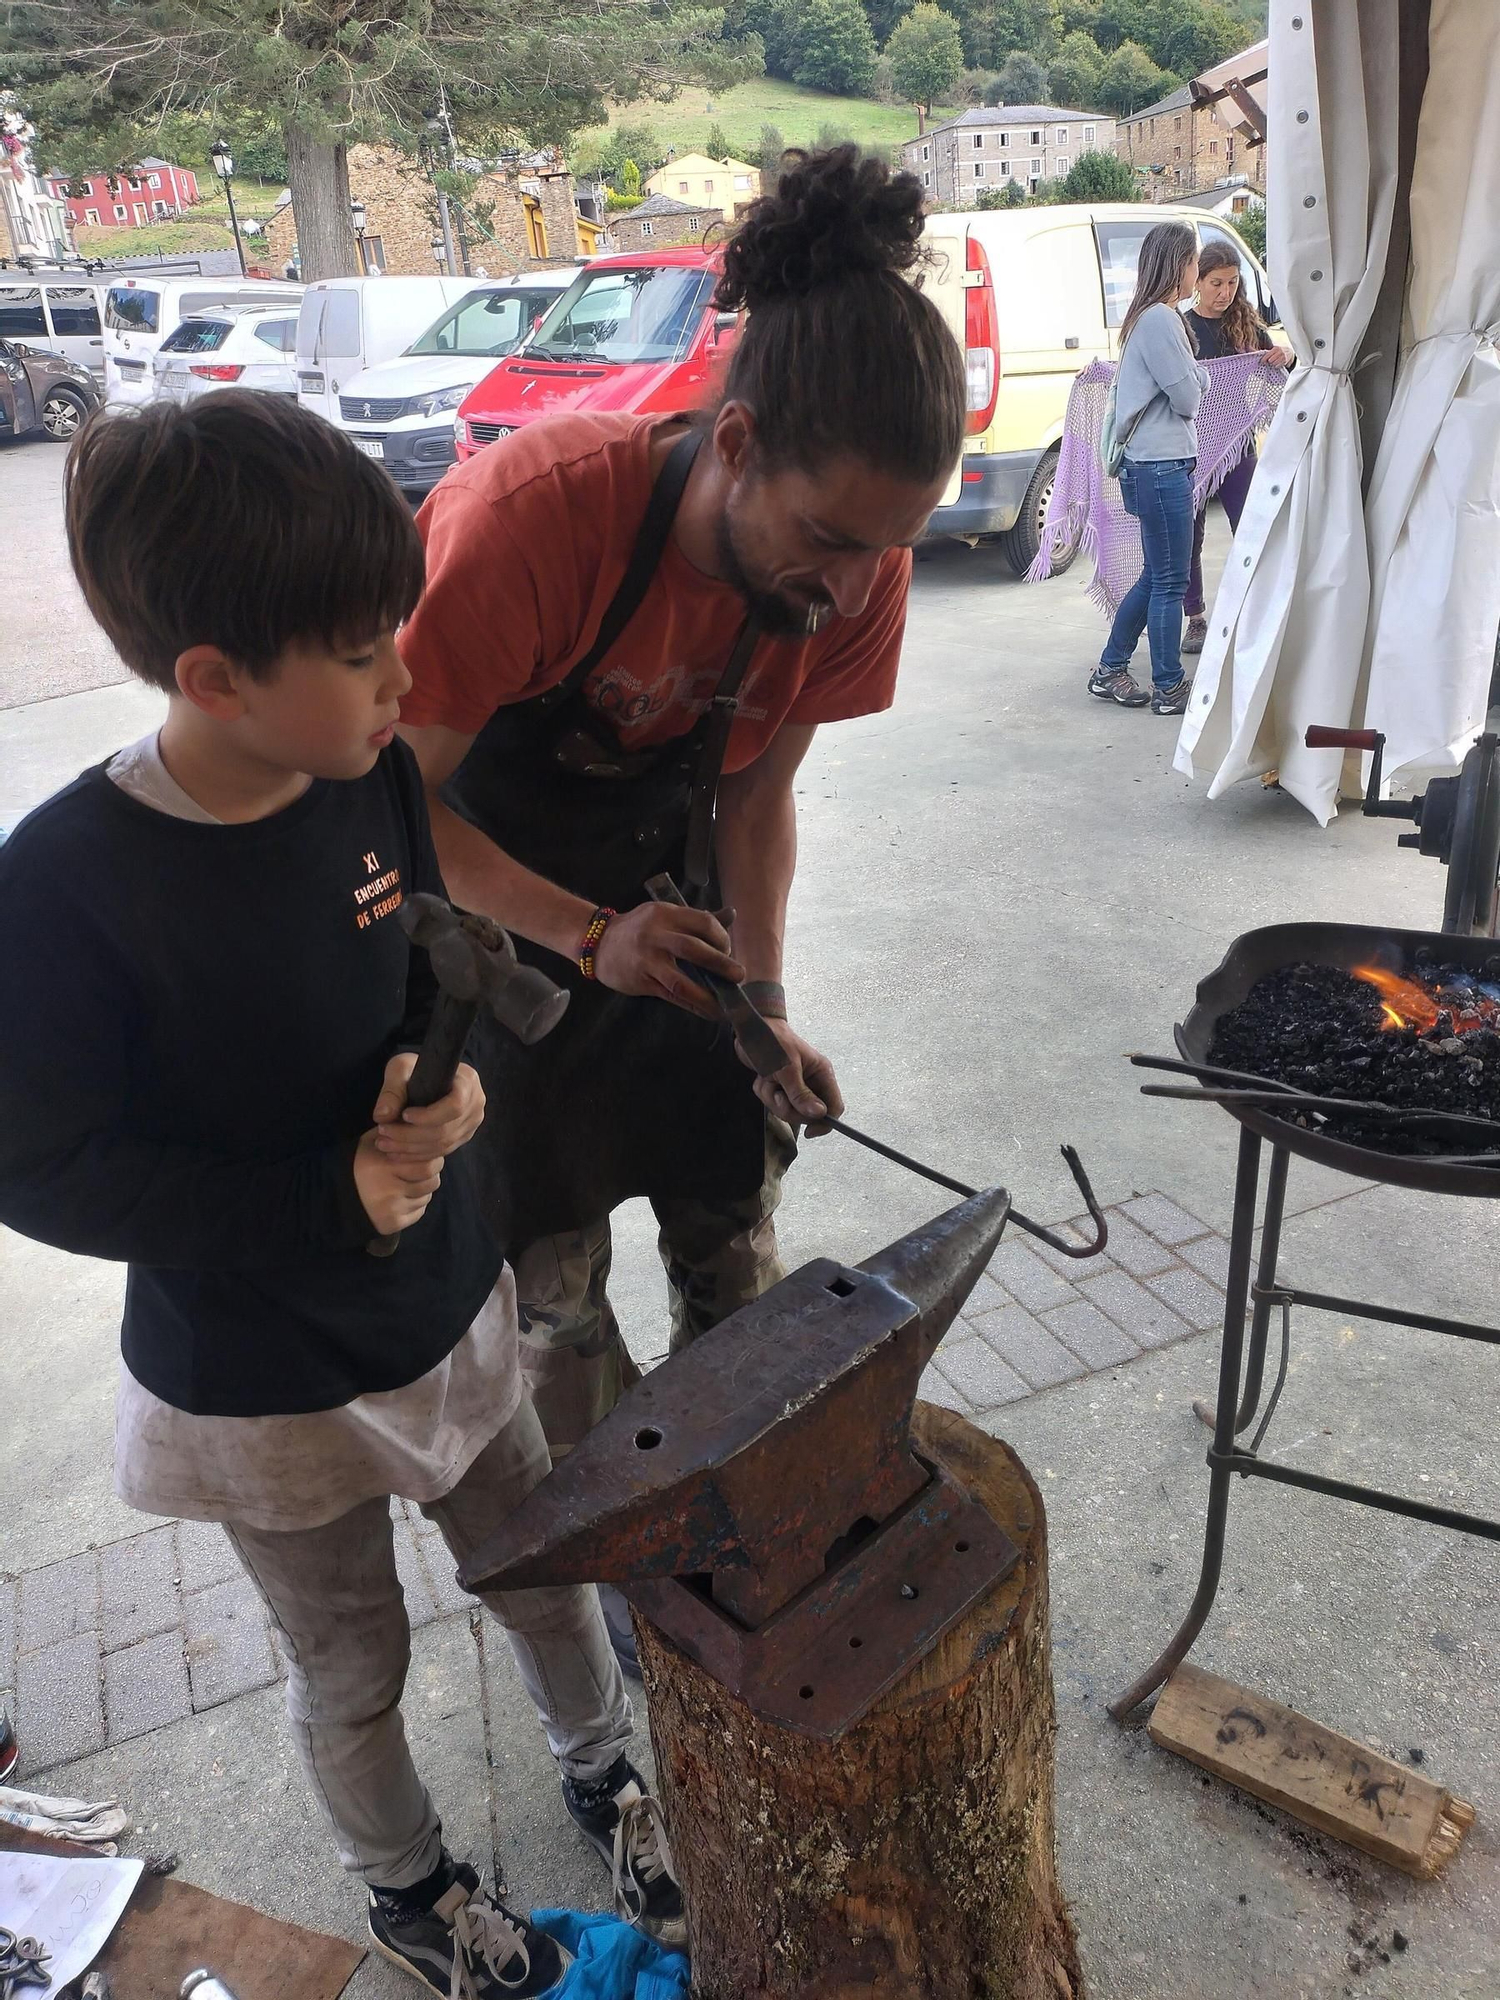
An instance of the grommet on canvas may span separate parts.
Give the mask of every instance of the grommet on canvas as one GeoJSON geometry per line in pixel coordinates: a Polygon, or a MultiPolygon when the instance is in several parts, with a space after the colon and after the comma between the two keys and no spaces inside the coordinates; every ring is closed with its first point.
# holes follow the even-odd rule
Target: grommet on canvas
{"type": "Polygon", "coordinates": [[[1321,269],[1316,269],[1309,274],[1312,281],[1321,281],[1324,275],[1321,269]]]}
{"type": "Polygon", "coordinates": [[[1308,412],[1298,412],[1298,417],[1297,419],[1299,423],[1305,423],[1308,419],[1308,412]]]}
{"type": "Polygon", "coordinates": [[[1316,198],[1310,195],[1304,198],[1303,203],[1304,208],[1312,208],[1316,206],[1316,198]]]}
{"type": "Polygon", "coordinates": [[[1291,25],[1294,30],[1301,30],[1303,26],[1303,21],[1302,17],[1293,17],[1291,25]]]}
{"type": "Polygon", "coordinates": [[[1304,110],[1296,113],[1296,122],[1299,124],[1307,124],[1309,117],[1309,113],[1304,110]]]}

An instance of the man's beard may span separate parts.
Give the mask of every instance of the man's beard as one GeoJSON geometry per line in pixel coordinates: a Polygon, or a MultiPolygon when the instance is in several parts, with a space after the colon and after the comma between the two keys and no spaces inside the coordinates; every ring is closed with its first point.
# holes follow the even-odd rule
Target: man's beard
{"type": "Polygon", "coordinates": [[[810,636],[826,622],[834,608],[831,599],[821,592],[811,598],[795,599],[758,586],[749,575],[736,542],[732,523],[727,509],[719,518],[717,530],[718,553],[723,577],[741,597],[762,631],[775,637],[810,636]]]}

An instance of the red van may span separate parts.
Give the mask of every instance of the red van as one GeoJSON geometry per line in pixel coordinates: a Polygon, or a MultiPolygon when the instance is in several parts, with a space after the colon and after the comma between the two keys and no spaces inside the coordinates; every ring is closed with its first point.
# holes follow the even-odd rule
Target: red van
{"type": "Polygon", "coordinates": [[[715,312],[711,300],[719,269],[719,253],[696,246],[593,259],[549,310],[522,351],[498,364],[464,399],[455,416],[455,440],[459,461],[538,417],[569,409],[648,413],[688,410],[703,403],[711,373],[726,359],[735,338],[737,315],[715,312]]]}

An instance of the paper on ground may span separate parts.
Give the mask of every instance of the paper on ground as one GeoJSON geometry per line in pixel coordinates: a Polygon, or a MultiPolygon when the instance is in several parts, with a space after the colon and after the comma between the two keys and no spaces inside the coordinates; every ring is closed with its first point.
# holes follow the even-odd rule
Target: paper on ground
{"type": "Polygon", "coordinates": [[[0,1923],[20,1936],[36,1937],[51,1954],[49,1992],[56,1992],[92,1966],[119,1921],[144,1867],[140,1859],[86,1859],[0,1852],[0,1923]]]}

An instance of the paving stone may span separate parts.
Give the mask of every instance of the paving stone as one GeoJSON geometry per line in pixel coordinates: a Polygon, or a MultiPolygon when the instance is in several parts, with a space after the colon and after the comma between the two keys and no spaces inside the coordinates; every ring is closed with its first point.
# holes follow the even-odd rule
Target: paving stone
{"type": "Polygon", "coordinates": [[[1034,1311],[1066,1303],[1075,1297],[1072,1286],[1038,1257],[1027,1244],[1016,1241],[1003,1242],[990,1263],[989,1272],[1013,1301],[1034,1311]]]}
{"type": "Polygon", "coordinates": [[[411,1524],[407,1518],[401,1517],[394,1523],[394,1544],[397,1573],[402,1586],[410,1625],[414,1630],[430,1622],[437,1614],[437,1605],[411,1524]]]}
{"type": "Polygon", "coordinates": [[[112,1744],[187,1717],[193,1710],[182,1632],[174,1628],[104,1656],[104,1685],[108,1740],[112,1744]]]}
{"type": "Polygon", "coordinates": [[[1077,1377],[1084,1372],[1083,1363],[1047,1331],[1038,1320],[1017,1305],[987,1314],[976,1323],[976,1332],[1035,1390],[1077,1377]]]}
{"type": "Polygon", "coordinates": [[[1125,1271],[1116,1270],[1103,1273],[1079,1285],[1089,1300],[1117,1324],[1142,1348],[1160,1348],[1172,1344],[1190,1334],[1194,1329],[1125,1271]]]}
{"type": "Polygon", "coordinates": [[[1210,1232],[1209,1226],[1191,1215],[1161,1194],[1153,1192],[1122,1205],[1134,1222],[1167,1245],[1175,1247],[1210,1232]]]}
{"type": "Polygon", "coordinates": [[[278,1676],[265,1610],[248,1577],[241,1575],[234,1580],[213,1585],[184,1599],[184,1623],[194,1711],[200,1711],[269,1683],[278,1676]]]}
{"type": "Polygon", "coordinates": [[[423,1554],[440,1615],[475,1609],[477,1599],[459,1586],[456,1575],[457,1563],[444,1542],[440,1539],[424,1545],[423,1554]]]}
{"type": "Polygon", "coordinates": [[[1211,1235],[1183,1245],[1177,1250],[1180,1257],[1222,1290],[1227,1286],[1229,1243],[1222,1237],[1211,1235]]]}
{"type": "Polygon", "coordinates": [[[1222,1328],[1225,1309],[1225,1296],[1196,1271],[1180,1268],[1148,1280],[1150,1289],[1196,1329],[1206,1331],[1222,1328]]]}
{"type": "Polygon", "coordinates": [[[61,1562],[24,1573],[20,1580],[18,1616],[18,1644],[22,1655],[50,1647],[58,1641],[97,1631],[98,1619],[98,1566],[96,1552],[90,1550],[61,1562]]]}
{"type": "Polygon", "coordinates": [[[1118,1209],[1106,1210],[1108,1225],[1107,1254],[1111,1261],[1138,1278],[1147,1276],[1173,1267],[1177,1261],[1173,1254],[1139,1228],[1129,1217],[1118,1209]]]}
{"type": "Polygon", "coordinates": [[[974,1409],[980,1411],[1023,1398],[1030,1393],[1026,1382],[1012,1370],[986,1342],[976,1338],[951,1351],[940,1346],[934,1364],[948,1381],[962,1392],[974,1409]]]}
{"type": "Polygon", "coordinates": [[[0,1681],[9,1684],[16,1639],[16,1610],[17,1584],[0,1578],[0,1681]]]}
{"type": "Polygon", "coordinates": [[[105,1736],[99,1679],[100,1659],[97,1632],[86,1631],[20,1657],[17,1667],[17,1705],[16,1728],[26,1776],[98,1750],[104,1746],[105,1736]]]}
{"type": "Polygon", "coordinates": [[[219,1523],[181,1520],[176,1524],[178,1571],[182,1593],[189,1594],[240,1577],[243,1573],[226,1534],[219,1523]]]}
{"type": "MultiPolygon", "coordinates": [[[[974,1320],[982,1315],[998,1310],[1011,1303],[1007,1293],[986,1273],[982,1273],[961,1310],[961,1320],[966,1321],[974,1320]]],[[[961,1330],[959,1322],[955,1322],[950,1338],[961,1330]]]]}
{"type": "Polygon", "coordinates": [[[918,1390],[918,1398],[964,1415],[970,1414],[971,1406],[961,1392],[944,1378],[940,1371],[933,1365],[929,1365],[920,1379],[918,1390]]]}
{"type": "Polygon", "coordinates": [[[171,1525],[106,1546],[100,1551],[101,1629],[103,1647],[108,1653],[176,1626],[181,1613],[175,1582],[177,1560],[171,1525]]]}
{"type": "Polygon", "coordinates": [[[1140,1351],[1126,1335],[1091,1304],[1081,1302],[1054,1310],[1043,1316],[1046,1327],[1082,1360],[1090,1370],[1100,1369],[1135,1357],[1140,1351]]]}

